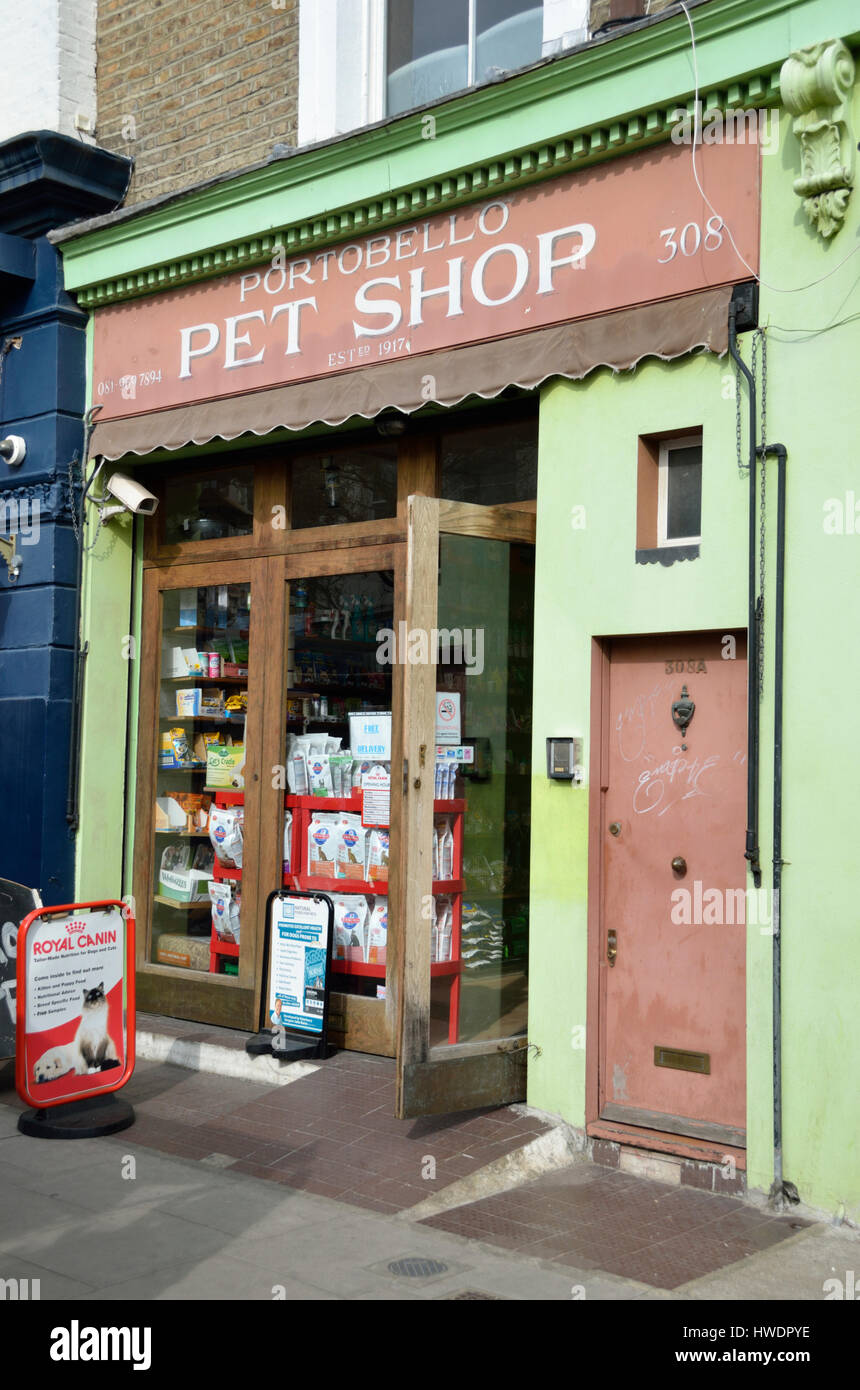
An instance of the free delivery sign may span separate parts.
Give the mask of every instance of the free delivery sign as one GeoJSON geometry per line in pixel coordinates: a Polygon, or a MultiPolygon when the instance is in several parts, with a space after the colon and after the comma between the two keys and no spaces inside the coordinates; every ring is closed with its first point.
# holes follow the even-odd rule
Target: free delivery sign
{"type": "Polygon", "coordinates": [[[38,1110],[120,1089],[130,1077],[134,1066],[134,976],[133,971],[134,919],[125,903],[113,900],[39,909],[29,914],[21,925],[17,946],[16,1088],[21,1099],[38,1110]]]}

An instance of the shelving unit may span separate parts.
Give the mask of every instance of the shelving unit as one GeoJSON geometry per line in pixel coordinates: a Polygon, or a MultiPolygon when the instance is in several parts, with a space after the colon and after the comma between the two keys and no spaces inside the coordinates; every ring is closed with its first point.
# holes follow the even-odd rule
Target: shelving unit
{"type": "MultiPolygon", "coordinates": [[[[247,689],[247,647],[249,628],[247,619],[221,626],[210,623],[176,624],[177,608],[166,614],[161,633],[163,656],[158,717],[159,735],[172,728],[183,730],[190,746],[199,734],[210,731],[225,739],[231,733],[237,742],[245,740],[246,712],[182,714],[172,712],[177,690],[183,687],[224,691],[225,697],[247,689]],[[191,648],[196,652],[219,651],[227,669],[216,677],[206,669],[179,675],[172,674],[182,663],[175,654],[180,650],[191,648]]],[[[211,901],[177,902],[159,892],[158,885],[163,847],[172,842],[209,842],[209,831],[184,828],[159,827],[155,832],[157,846],[153,900],[155,910],[154,927],[159,941],[164,935],[193,937],[208,954],[208,973],[223,973],[226,962],[239,960],[240,946],[219,940],[212,923],[211,901]],[[207,916],[209,931],[208,943],[205,933],[207,916]],[[176,932],[169,921],[170,917],[176,921],[176,932]]],[[[160,764],[160,746],[155,788],[157,796],[180,796],[182,792],[206,796],[216,806],[243,804],[245,794],[207,785],[207,764],[198,756],[177,768],[160,764]]],[[[241,882],[241,871],[221,867],[216,857],[211,873],[212,880],[241,882]]],[[[230,593],[233,616],[241,618],[246,612],[242,585],[230,593]]],[[[207,602],[198,587],[198,603],[207,602]]],[[[170,602],[176,604],[175,591],[171,591],[170,602]]]]}
{"type": "MultiPolygon", "coordinates": [[[[210,940],[210,973],[221,973],[221,965],[227,960],[238,960],[241,945],[224,941],[218,936],[213,921],[210,940]]],[[[213,796],[215,805],[220,808],[231,806],[244,805],[244,792],[233,792],[215,788],[209,788],[213,796]]],[[[221,865],[216,854],[213,872],[213,881],[218,882],[231,881],[241,883],[243,870],[239,868],[232,868],[221,865]]]]}
{"type": "MultiPolygon", "coordinates": [[[[388,881],[364,880],[343,877],[311,875],[304,870],[307,851],[307,831],[313,812],[349,812],[362,815],[362,793],[358,791],[348,798],[285,795],[285,808],[293,813],[290,872],[284,874],[284,885],[299,890],[324,892],[332,896],[351,895],[384,896],[388,894],[388,881]]],[[[463,818],[467,803],[462,799],[434,801],[434,817],[450,819],[453,836],[453,865],[456,877],[434,880],[432,886],[433,895],[451,897],[452,907],[451,960],[430,963],[431,978],[449,978],[451,982],[449,1001],[449,1042],[458,1042],[461,962],[461,927],[464,884],[462,874],[463,818]]],[[[385,982],[387,964],[371,964],[332,957],[332,970],[336,974],[385,982]]]]}

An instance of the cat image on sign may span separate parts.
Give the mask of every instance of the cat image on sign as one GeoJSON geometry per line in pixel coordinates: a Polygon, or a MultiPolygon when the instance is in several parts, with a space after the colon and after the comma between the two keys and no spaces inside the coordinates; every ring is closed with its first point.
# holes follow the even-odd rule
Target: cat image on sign
{"type": "Polygon", "coordinates": [[[104,992],[104,985],[101,981],[95,988],[82,990],[82,1013],[74,1039],[71,1043],[49,1049],[34,1065],[34,1081],[38,1083],[54,1081],[73,1069],[77,1075],[84,1075],[93,1070],[105,1070],[120,1065],[115,1046],[108,1032],[108,1002],[104,992]]]}

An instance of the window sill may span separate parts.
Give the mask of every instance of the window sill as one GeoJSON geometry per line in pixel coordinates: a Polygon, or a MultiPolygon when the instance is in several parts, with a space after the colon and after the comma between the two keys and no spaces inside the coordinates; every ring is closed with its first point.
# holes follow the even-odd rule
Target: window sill
{"type": "Polygon", "coordinates": [[[677,562],[699,558],[700,550],[699,543],[689,545],[677,546],[668,546],[651,549],[635,550],[635,563],[643,565],[658,563],[667,567],[677,562]]]}

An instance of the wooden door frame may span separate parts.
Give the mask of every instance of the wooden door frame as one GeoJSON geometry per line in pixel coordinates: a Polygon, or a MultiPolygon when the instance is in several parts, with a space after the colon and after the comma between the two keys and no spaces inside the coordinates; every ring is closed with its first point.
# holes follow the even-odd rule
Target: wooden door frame
{"type": "Polygon", "coordinates": [[[268,620],[265,560],[239,559],[149,568],[144,571],[141,640],[142,663],[138,712],[138,742],[136,770],[133,889],[138,921],[145,923],[145,930],[138,933],[135,964],[138,1007],[145,1011],[250,1029],[258,995],[255,985],[261,946],[259,904],[255,901],[259,879],[257,860],[259,845],[252,846],[243,877],[243,934],[238,977],[211,976],[206,972],[179,969],[151,961],[155,852],[153,817],[157,789],[162,646],[161,597],[164,591],[229,583],[249,583],[253,594],[249,639],[248,714],[244,731],[252,752],[245,766],[245,806],[250,824],[260,824],[262,724],[266,687],[266,648],[262,637],[268,620]]]}
{"type": "MultiPolygon", "coordinates": [[[[288,682],[287,655],[289,611],[289,583],[293,580],[388,569],[394,572],[394,613],[402,612],[406,559],[403,541],[373,546],[367,544],[272,557],[268,562],[269,601],[273,617],[267,652],[267,684],[262,739],[262,768],[274,770],[282,765],[285,754],[285,735],[288,682]]],[[[328,1034],[333,1045],[394,1057],[398,995],[397,965],[399,942],[396,913],[390,911],[391,925],[388,938],[385,1001],[331,990],[328,1034]]],[[[270,775],[263,789],[263,816],[260,835],[259,882],[280,886],[282,878],[283,789],[271,786],[275,776],[270,775]]],[[[394,666],[392,698],[393,718],[392,748],[397,747],[402,705],[402,668],[394,666]]],[[[397,778],[392,779],[392,840],[395,835],[397,778]]],[[[267,984],[259,973],[255,1006],[259,1015],[260,1001],[267,984]]],[[[389,897],[396,896],[397,866],[393,863],[389,897]]]]}
{"type": "MultiPolygon", "coordinates": [[[[612,645],[617,642],[634,642],[665,636],[669,639],[687,638],[702,632],[714,633],[725,629],[692,629],[677,633],[634,633],[592,638],[591,649],[589,779],[587,898],[587,978],[585,1124],[587,1136],[699,1160],[722,1163],[729,1155],[740,1170],[746,1167],[746,1149],[722,1143],[635,1125],[619,1120],[600,1119],[601,1101],[605,1079],[602,1072],[607,1003],[608,967],[603,954],[604,906],[603,853],[606,799],[609,788],[610,678],[612,645]]],[[[743,631],[731,625],[726,631],[736,633],[743,631]]]]}
{"type": "MultiPolygon", "coordinates": [[[[401,751],[403,775],[392,788],[392,835],[396,821],[398,833],[394,844],[398,888],[392,907],[401,926],[403,953],[397,960],[398,983],[396,1115],[400,1118],[505,1103],[524,1098],[527,1038],[502,1038],[453,1047],[430,1047],[430,937],[422,907],[432,896],[432,866],[431,843],[434,807],[436,665],[403,663],[402,738],[391,747],[401,751]]],[[[407,500],[406,585],[404,618],[407,633],[417,629],[430,632],[437,627],[439,535],[456,534],[535,545],[536,511],[530,506],[484,506],[411,495],[407,500]]]]}

